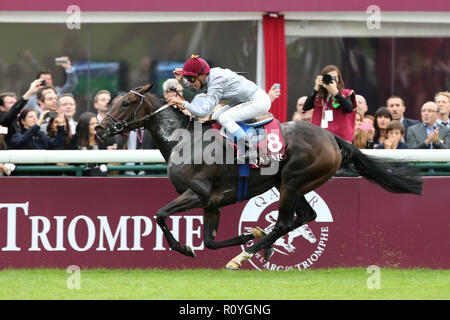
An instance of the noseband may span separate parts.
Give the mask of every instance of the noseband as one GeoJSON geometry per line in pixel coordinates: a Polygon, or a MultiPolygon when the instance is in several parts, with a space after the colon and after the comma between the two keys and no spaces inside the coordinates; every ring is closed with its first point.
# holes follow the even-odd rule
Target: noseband
{"type": "Polygon", "coordinates": [[[151,117],[167,108],[168,106],[167,104],[148,114],[138,119],[137,116],[138,112],[144,101],[148,106],[150,111],[154,105],[148,101],[143,94],[142,94],[131,89],[129,93],[133,93],[142,98],[141,99],[138,106],[135,110],[132,116],[125,120],[121,121],[117,119],[108,112],[107,115],[109,122],[110,126],[114,131],[111,133],[117,134],[130,127],[130,126],[143,121],[147,121],[151,117]]]}

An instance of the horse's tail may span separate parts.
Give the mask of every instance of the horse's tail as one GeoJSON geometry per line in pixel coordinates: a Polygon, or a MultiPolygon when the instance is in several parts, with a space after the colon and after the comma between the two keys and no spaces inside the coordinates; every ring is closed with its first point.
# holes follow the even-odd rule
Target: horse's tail
{"type": "Polygon", "coordinates": [[[389,192],[398,193],[410,193],[420,195],[422,191],[423,179],[419,177],[416,169],[409,167],[394,167],[387,162],[381,160],[364,154],[356,147],[340,137],[335,136],[335,139],[340,149],[341,149],[342,159],[341,167],[356,173],[368,180],[379,185],[389,192]]]}

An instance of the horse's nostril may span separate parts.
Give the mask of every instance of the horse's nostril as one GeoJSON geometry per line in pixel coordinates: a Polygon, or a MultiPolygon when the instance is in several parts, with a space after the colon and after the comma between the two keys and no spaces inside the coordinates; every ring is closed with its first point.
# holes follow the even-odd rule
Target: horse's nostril
{"type": "Polygon", "coordinates": [[[95,129],[96,132],[100,132],[104,130],[105,129],[101,126],[96,126],[95,129]]]}

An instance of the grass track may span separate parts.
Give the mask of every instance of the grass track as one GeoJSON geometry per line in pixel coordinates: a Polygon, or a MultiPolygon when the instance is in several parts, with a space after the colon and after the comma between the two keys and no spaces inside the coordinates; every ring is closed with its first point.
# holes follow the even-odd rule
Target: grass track
{"type": "Polygon", "coordinates": [[[281,272],[244,270],[239,271],[219,270],[159,270],[155,269],[117,270],[106,270],[102,269],[80,270],[80,289],[67,289],[67,281],[70,276],[64,269],[8,269],[0,271],[0,299],[125,299],[176,300],[180,299],[193,300],[235,300],[248,299],[252,300],[329,299],[450,299],[450,270],[410,269],[406,270],[390,269],[381,269],[380,277],[381,289],[368,290],[366,282],[370,276],[364,268],[334,269],[310,270],[281,272]]]}

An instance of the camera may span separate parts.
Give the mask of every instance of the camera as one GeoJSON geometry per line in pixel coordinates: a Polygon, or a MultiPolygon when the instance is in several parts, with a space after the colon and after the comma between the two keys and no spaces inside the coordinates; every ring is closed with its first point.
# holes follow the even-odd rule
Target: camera
{"type": "Polygon", "coordinates": [[[337,81],[336,77],[332,76],[328,74],[325,74],[322,78],[322,82],[327,85],[331,84],[333,80],[337,82],[337,81]]]}
{"type": "Polygon", "coordinates": [[[45,79],[41,80],[40,86],[41,85],[42,86],[46,86],[46,80],[45,79]]]}
{"type": "Polygon", "coordinates": [[[46,117],[52,118],[53,119],[57,117],[58,115],[59,114],[55,111],[51,111],[47,113],[46,117]]]}

